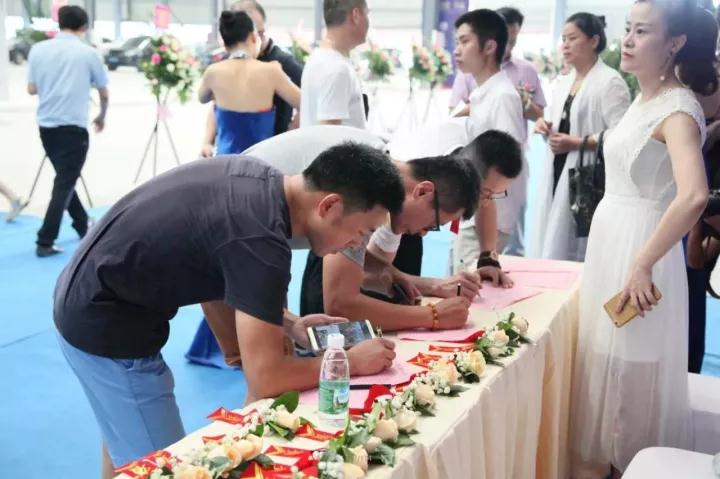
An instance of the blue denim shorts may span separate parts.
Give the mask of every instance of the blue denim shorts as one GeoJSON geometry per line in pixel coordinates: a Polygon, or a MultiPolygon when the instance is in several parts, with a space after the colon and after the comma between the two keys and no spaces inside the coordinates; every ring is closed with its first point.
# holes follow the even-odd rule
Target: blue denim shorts
{"type": "Polygon", "coordinates": [[[114,467],[118,467],[152,452],[169,446],[185,436],[174,394],[174,381],[172,373],[160,353],[149,357],[134,359],[112,359],[89,354],[70,345],[58,332],[57,337],[63,354],[80,382],[93,410],[114,467]]]}

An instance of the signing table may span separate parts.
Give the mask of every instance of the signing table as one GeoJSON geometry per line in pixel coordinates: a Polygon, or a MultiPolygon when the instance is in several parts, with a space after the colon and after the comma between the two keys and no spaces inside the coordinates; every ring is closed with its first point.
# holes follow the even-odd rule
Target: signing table
{"type": "MultiPolygon", "coordinates": [[[[543,289],[540,293],[502,309],[489,310],[478,305],[471,306],[471,325],[476,328],[493,327],[500,317],[511,311],[528,319],[530,325],[527,335],[534,343],[519,348],[513,356],[501,360],[505,367],[489,366],[479,383],[464,385],[469,389],[454,398],[438,397],[435,417],[420,417],[417,427],[419,433],[412,436],[417,445],[398,450],[395,468],[371,466],[368,477],[417,478],[567,478],[567,442],[571,377],[577,319],[577,304],[580,264],[568,263],[544,262],[506,258],[503,263],[504,267],[515,271],[516,282],[525,282],[527,287],[550,286],[555,289],[543,289]],[[561,280],[559,275],[573,273],[571,282],[561,280]]],[[[229,431],[233,426],[217,421],[193,433],[167,449],[172,454],[181,456],[186,452],[201,445],[203,437],[219,435],[229,431]]],[[[450,345],[450,343],[403,340],[398,339],[396,334],[385,335],[397,341],[398,369],[416,368],[406,361],[420,353],[428,353],[429,345],[450,345]]],[[[298,412],[312,421],[317,421],[316,395],[311,392],[302,396],[298,412]]],[[[319,447],[317,442],[295,437],[292,447],[313,449],[319,447]]],[[[276,436],[265,436],[265,444],[289,444],[276,436]]],[[[317,426],[331,431],[318,421],[317,426]]]]}

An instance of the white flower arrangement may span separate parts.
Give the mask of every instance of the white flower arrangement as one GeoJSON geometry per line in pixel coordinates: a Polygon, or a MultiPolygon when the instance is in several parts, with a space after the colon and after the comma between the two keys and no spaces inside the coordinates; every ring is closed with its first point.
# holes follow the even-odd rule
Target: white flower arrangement
{"type": "Polygon", "coordinates": [[[465,391],[465,388],[456,382],[459,376],[455,366],[445,360],[437,362],[430,362],[430,369],[427,373],[416,376],[414,380],[416,383],[416,388],[420,385],[425,385],[430,387],[436,395],[452,396],[456,396],[461,392],[465,391]]]}
{"type": "Polygon", "coordinates": [[[344,460],[342,456],[338,455],[331,458],[327,457],[322,457],[318,463],[317,468],[321,477],[342,479],[344,476],[344,460]]]}
{"type": "Polygon", "coordinates": [[[469,352],[461,351],[452,354],[451,358],[458,372],[465,382],[473,383],[478,381],[484,376],[487,364],[481,351],[471,351],[469,352]]]}
{"type": "Polygon", "coordinates": [[[476,339],[474,343],[474,350],[482,353],[487,364],[502,366],[502,363],[498,362],[497,359],[511,356],[518,347],[522,344],[531,344],[532,342],[526,335],[529,329],[529,323],[527,319],[523,317],[511,312],[505,318],[498,321],[496,325],[484,335],[480,338],[476,339]]]}
{"type": "Polygon", "coordinates": [[[416,431],[417,420],[418,416],[414,411],[406,408],[402,408],[401,410],[397,412],[393,418],[397,426],[398,430],[404,432],[408,433],[412,433],[416,431]]]}
{"type": "MultiPolygon", "coordinates": [[[[414,377],[410,384],[388,396],[377,398],[371,411],[356,419],[349,418],[344,431],[340,436],[330,440],[326,449],[314,452],[312,461],[316,466],[319,479],[358,479],[364,477],[370,464],[395,465],[395,448],[411,446],[415,443],[409,435],[417,432],[420,416],[432,416],[437,409],[437,395],[453,397],[466,390],[458,381],[477,382],[485,375],[487,364],[497,364],[494,359],[511,355],[523,343],[531,343],[526,336],[530,326],[528,320],[511,313],[475,342],[473,351],[453,351],[449,356],[429,363],[429,371],[414,377]]],[[[259,407],[247,417],[247,421],[222,437],[211,441],[179,458],[174,458],[168,454],[154,457],[156,468],[148,475],[149,479],[211,479],[237,477],[253,462],[264,468],[273,466],[272,460],[262,453],[264,434],[276,434],[291,441],[300,427],[310,422],[294,413],[299,403],[299,392],[293,391],[279,396],[270,404],[259,407]]],[[[290,470],[294,479],[311,479],[306,473],[293,466],[290,470]]]]}
{"type": "Polygon", "coordinates": [[[497,329],[490,332],[490,337],[492,341],[494,346],[498,348],[503,348],[509,343],[510,339],[505,330],[501,329],[497,330],[497,329]]]}
{"type": "Polygon", "coordinates": [[[288,440],[292,440],[300,426],[307,424],[313,424],[306,419],[294,413],[299,402],[299,393],[295,391],[281,395],[268,406],[259,408],[258,414],[262,421],[267,427],[269,433],[274,433],[288,440]]]}
{"type": "Polygon", "coordinates": [[[238,428],[217,441],[210,441],[199,448],[192,449],[187,454],[176,459],[172,458],[166,460],[150,473],[149,479],[212,479],[236,472],[242,473],[252,462],[256,462],[264,468],[273,467],[273,462],[269,457],[262,454],[263,444],[262,436],[264,431],[262,426],[251,428],[249,424],[238,428]]]}
{"type": "Polygon", "coordinates": [[[529,324],[528,320],[521,316],[514,315],[510,320],[512,325],[512,329],[519,333],[519,334],[523,335],[527,334],[529,328],[529,324]]]}

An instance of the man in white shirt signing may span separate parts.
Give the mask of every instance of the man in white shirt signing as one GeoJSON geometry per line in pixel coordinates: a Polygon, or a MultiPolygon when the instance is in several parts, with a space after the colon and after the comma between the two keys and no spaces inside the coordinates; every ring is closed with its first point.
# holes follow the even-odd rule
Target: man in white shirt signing
{"type": "Polygon", "coordinates": [[[327,29],[326,36],[320,47],[315,49],[306,62],[301,80],[302,86],[300,116],[300,128],[320,124],[353,126],[362,129],[366,128],[366,115],[360,80],[349,58],[351,50],[365,42],[369,24],[368,8],[365,0],[323,0],[324,19],[327,29]]]}
{"type": "MultiPolygon", "coordinates": [[[[468,136],[472,138],[490,129],[506,132],[522,145],[524,141],[525,124],[521,98],[512,82],[500,68],[508,42],[508,30],[504,18],[493,10],[479,9],[465,13],[456,20],[457,45],[454,54],[457,66],[462,72],[472,74],[478,86],[470,94],[470,116],[467,122],[468,136]]],[[[452,252],[453,273],[475,266],[479,267],[497,263],[497,251],[502,251],[512,235],[525,200],[526,190],[524,178],[528,173],[524,167],[519,181],[515,181],[507,192],[496,198],[497,209],[493,206],[481,207],[472,219],[462,222],[452,252]],[[497,228],[487,228],[495,222],[482,220],[487,215],[497,215],[497,228]],[[484,249],[481,245],[481,239],[483,245],[495,245],[495,249],[484,249]]]]}

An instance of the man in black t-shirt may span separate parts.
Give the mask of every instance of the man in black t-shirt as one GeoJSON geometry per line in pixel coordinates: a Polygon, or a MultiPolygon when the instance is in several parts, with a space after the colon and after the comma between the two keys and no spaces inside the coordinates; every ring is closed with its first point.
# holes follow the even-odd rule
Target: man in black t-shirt
{"type": "MultiPolygon", "coordinates": [[[[222,299],[236,310],[234,319],[250,400],[273,396],[286,391],[316,386],[322,358],[306,359],[283,355],[284,331],[295,340],[304,329],[303,320],[283,310],[290,276],[291,251],[287,240],[306,237],[314,253],[323,255],[361,244],[361,238],[401,208],[404,194],[398,171],[382,151],[354,143],[345,143],[324,151],[301,175],[287,176],[253,157],[229,156],[183,165],[140,186],[117,202],[89,233],[58,280],[54,297],[54,317],[61,349],[79,379],[92,406],[111,460],[105,455],[106,471],[171,444],[184,435],[173,393],[173,377],[159,353],[169,335],[169,322],[181,306],[222,299]]],[[[348,350],[352,375],[374,374],[391,365],[394,355],[392,342],[378,338],[348,350]]]]}
{"type": "MultiPolygon", "coordinates": [[[[244,0],[234,3],[231,7],[231,11],[245,11],[252,19],[258,36],[261,41],[260,52],[257,59],[264,62],[278,61],[284,72],[294,84],[300,87],[303,67],[293,56],[276,45],[266,32],[266,14],[264,9],[256,0],[244,0]]],[[[289,130],[293,115],[293,107],[276,94],[273,99],[273,107],[275,111],[275,122],[274,135],[279,135],[289,130]]],[[[217,127],[213,108],[211,108],[207,117],[204,142],[200,153],[200,157],[209,157],[213,156],[217,127]]]]}

